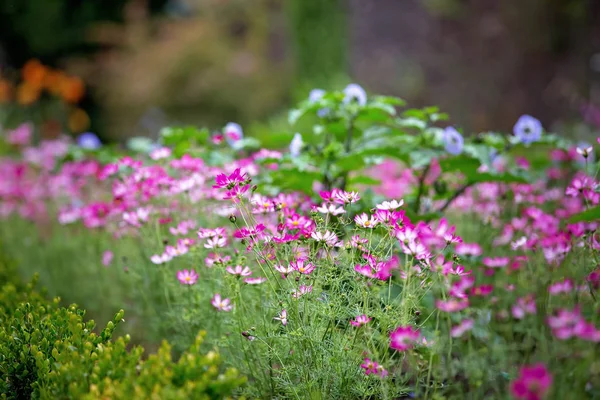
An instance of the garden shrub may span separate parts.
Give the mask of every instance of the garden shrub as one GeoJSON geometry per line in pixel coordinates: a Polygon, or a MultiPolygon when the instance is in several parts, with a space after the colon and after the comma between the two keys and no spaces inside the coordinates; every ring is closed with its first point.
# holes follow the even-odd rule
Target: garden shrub
{"type": "Polygon", "coordinates": [[[124,399],[217,399],[226,397],[246,380],[234,368],[221,372],[219,355],[214,350],[202,355],[199,350],[206,332],[201,332],[192,347],[176,362],[171,359],[171,347],[165,341],[157,353],[143,361],[143,347],[128,349],[129,335],[112,340],[114,329],[123,320],[124,310],[119,311],[99,334],[94,333],[94,321],[84,322],[85,311],[74,305],[64,308],[59,305],[59,298],[47,302],[34,288],[35,281],[30,284],[19,288],[13,283],[3,284],[0,293],[0,394],[2,399],[92,399],[101,398],[124,399]]]}

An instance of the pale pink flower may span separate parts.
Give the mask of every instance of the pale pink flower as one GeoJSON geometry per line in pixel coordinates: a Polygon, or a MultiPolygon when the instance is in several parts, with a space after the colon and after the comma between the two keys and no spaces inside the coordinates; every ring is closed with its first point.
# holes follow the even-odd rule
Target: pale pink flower
{"type": "Polygon", "coordinates": [[[366,213],[362,213],[362,214],[355,216],[354,220],[358,226],[362,227],[363,228],[373,229],[379,222],[377,219],[372,216],[370,218],[366,213]]]}
{"type": "Polygon", "coordinates": [[[229,298],[222,298],[220,294],[216,293],[211,300],[211,304],[218,310],[227,312],[232,310],[233,307],[229,298]]]}
{"type": "Polygon", "coordinates": [[[215,237],[208,238],[207,242],[203,246],[208,249],[217,248],[222,248],[226,246],[227,244],[227,240],[225,237],[213,236],[215,237]]]}
{"type": "Polygon", "coordinates": [[[343,208],[330,203],[323,203],[321,206],[316,208],[317,211],[323,214],[331,214],[335,216],[342,214],[346,212],[343,208]]]}
{"type": "Polygon", "coordinates": [[[295,290],[291,293],[294,298],[298,298],[302,296],[312,292],[313,288],[311,284],[311,286],[304,285],[300,285],[298,289],[299,290],[295,290]]]}
{"type": "Polygon", "coordinates": [[[112,252],[113,251],[108,250],[104,252],[102,258],[102,263],[104,266],[108,266],[110,265],[112,261],[114,256],[112,252]]]}
{"type": "Polygon", "coordinates": [[[198,279],[198,277],[197,273],[193,270],[182,270],[177,272],[177,277],[181,284],[190,285],[192,285],[196,283],[198,279]]]}
{"type": "Polygon", "coordinates": [[[283,309],[277,317],[274,317],[274,320],[278,320],[281,321],[282,325],[285,326],[286,326],[288,321],[287,317],[287,313],[286,309],[283,309]]]}
{"type": "Polygon", "coordinates": [[[263,277],[247,277],[249,278],[245,278],[244,281],[247,284],[252,285],[256,285],[261,284],[267,281],[267,279],[263,277]]]}
{"type": "Polygon", "coordinates": [[[233,275],[237,275],[241,277],[243,277],[248,276],[252,274],[252,272],[248,266],[244,266],[238,265],[234,267],[230,266],[229,265],[226,269],[227,272],[233,275]]]}
{"type": "Polygon", "coordinates": [[[359,327],[363,325],[365,325],[373,319],[369,317],[368,316],[363,314],[358,316],[353,320],[349,321],[352,326],[359,327]]]}
{"type": "Polygon", "coordinates": [[[394,200],[388,201],[384,201],[376,206],[377,209],[382,210],[394,210],[400,207],[404,204],[404,200],[398,200],[400,201],[394,200]]]}
{"type": "Polygon", "coordinates": [[[457,325],[451,328],[451,336],[455,338],[461,336],[472,329],[474,325],[474,320],[472,319],[464,319],[457,325]]]}

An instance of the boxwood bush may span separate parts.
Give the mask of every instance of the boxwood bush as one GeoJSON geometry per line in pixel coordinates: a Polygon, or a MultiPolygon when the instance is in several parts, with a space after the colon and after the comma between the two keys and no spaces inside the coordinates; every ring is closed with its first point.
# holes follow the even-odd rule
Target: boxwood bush
{"type": "Polygon", "coordinates": [[[84,320],[85,311],[75,306],[61,307],[59,298],[49,301],[35,289],[35,279],[28,285],[21,284],[9,270],[10,263],[4,258],[0,262],[0,276],[7,277],[0,290],[0,399],[95,399],[99,398],[124,399],[224,399],[245,382],[245,378],[232,368],[223,371],[219,354],[214,350],[203,355],[199,350],[206,332],[199,333],[194,344],[176,361],[172,359],[170,345],[165,341],[156,354],[143,358],[143,348],[136,346],[129,348],[129,335],[113,339],[113,333],[117,325],[123,321],[124,311],[120,310],[98,334],[94,332],[95,322],[84,320]]]}

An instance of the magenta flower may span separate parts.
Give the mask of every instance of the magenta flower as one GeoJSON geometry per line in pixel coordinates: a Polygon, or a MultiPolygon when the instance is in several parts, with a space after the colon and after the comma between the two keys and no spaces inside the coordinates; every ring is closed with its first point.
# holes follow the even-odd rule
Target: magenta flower
{"type": "Polygon", "coordinates": [[[233,307],[229,298],[222,298],[220,294],[216,293],[211,300],[211,304],[218,310],[227,312],[232,310],[233,307]]]}
{"type": "Polygon", "coordinates": [[[514,318],[518,319],[522,319],[528,314],[535,315],[537,311],[535,300],[533,296],[529,296],[518,298],[516,303],[512,307],[512,314],[514,318]]]}
{"type": "Polygon", "coordinates": [[[307,275],[313,272],[315,268],[315,265],[311,263],[304,260],[295,260],[290,263],[290,266],[295,270],[301,273],[302,274],[307,274],[307,275]]]}
{"type": "Polygon", "coordinates": [[[237,168],[234,172],[229,175],[223,174],[225,173],[219,174],[215,177],[215,185],[213,185],[213,188],[226,188],[230,189],[234,187],[239,184],[243,183],[247,178],[245,173],[241,175],[241,169],[237,168]]]}
{"type": "Polygon", "coordinates": [[[420,331],[416,329],[411,326],[400,326],[393,331],[390,335],[390,347],[399,351],[405,351],[411,349],[414,345],[414,343],[418,341],[420,336],[420,331]]]}
{"type": "Polygon", "coordinates": [[[356,317],[355,318],[355,319],[350,321],[350,323],[352,326],[359,327],[363,325],[365,325],[373,319],[369,317],[368,316],[363,314],[356,317]]]}
{"type": "Polygon", "coordinates": [[[227,272],[233,275],[237,275],[241,277],[244,276],[248,276],[252,274],[252,272],[249,267],[237,265],[236,267],[228,266],[226,269],[227,272]]]}
{"type": "Polygon", "coordinates": [[[113,251],[108,250],[104,252],[102,258],[102,263],[104,266],[108,266],[110,265],[112,261],[114,256],[112,252],[113,251]]]}
{"type": "Polygon", "coordinates": [[[384,369],[384,367],[376,362],[369,359],[370,358],[365,358],[363,364],[361,364],[361,369],[362,367],[365,371],[366,376],[371,374],[380,376],[382,378],[386,377],[388,375],[388,371],[384,369]]]}
{"type": "Polygon", "coordinates": [[[190,285],[192,285],[196,283],[198,279],[198,277],[197,273],[193,270],[182,270],[177,272],[177,277],[181,284],[190,285]]]}
{"type": "Polygon", "coordinates": [[[520,369],[518,378],[511,383],[511,392],[514,398],[528,400],[540,400],[546,395],[552,383],[553,378],[543,363],[539,363],[531,366],[525,366],[520,369]]]}
{"type": "Polygon", "coordinates": [[[287,318],[287,313],[286,309],[283,309],[277,317],[274,317],[274,320],[278,320],[283,324],[281,325],[286,326],[288,321],[287,318]]]}

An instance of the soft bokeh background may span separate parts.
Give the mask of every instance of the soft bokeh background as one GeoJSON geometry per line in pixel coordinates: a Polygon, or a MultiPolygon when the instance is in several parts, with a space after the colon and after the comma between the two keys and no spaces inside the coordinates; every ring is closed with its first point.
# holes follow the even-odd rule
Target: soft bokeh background
{"type": "Polygon", "coordinates": [[[517,117],[525,112],[540,118],[545,126],[584,138],[598,118],[594,106],[600,95],[600,2],[587,0],[289,0],[5,0],[0,3],[0,62],[3,76],[34,58],[84,80],[87,91],[79,106],[90,116],[90,128],[105,140],[123,141],[127,137],[144,135],[156,138],[161,127],[176,124],[193,124],[217,129],[232,120],[241,123],[249,133],[265,137],[270,132],[287,129],[284,112],[290,105],[307,94],[311,87],[336,88],[355,80],[370,91],[401,96],[414,106],[438,105],[451,114],[451,121],[470,131],[498,130],[509,131],[517,117]],[[581,120],[585,110],[588,125],[572,125],[581,120]]]}

